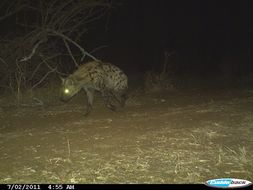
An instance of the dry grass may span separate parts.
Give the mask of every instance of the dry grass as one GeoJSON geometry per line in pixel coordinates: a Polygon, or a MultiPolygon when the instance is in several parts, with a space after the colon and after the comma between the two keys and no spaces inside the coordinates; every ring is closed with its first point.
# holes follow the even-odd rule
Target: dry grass
{"type": "MultiPolygon", "coordinates": [[[[103,108],[101,104],[96,104],[92,115],[86,119],[81,115],[83,108],[72,104],[53,107],[43,110],[35,110],[29,114],[16,114],[2,116],[3,123],[1,127],[0,142],[0,183],[203,183],[209,179],[225,177],[231,177],[252,180],[253,163],[252,118],[252,106],[253,102],[251,97],[242,99],[232,99],[221,101],[209,101],[205,103],[190,104],[179,107],[176,100],[170,105],[170,100],[163,97],[153,97],[142,99],[137,96],[129,101],[133,103],[120,113],[113,113],[103,108]]],[[[183,100],[179,98],[179,103],[183,100]]]]}

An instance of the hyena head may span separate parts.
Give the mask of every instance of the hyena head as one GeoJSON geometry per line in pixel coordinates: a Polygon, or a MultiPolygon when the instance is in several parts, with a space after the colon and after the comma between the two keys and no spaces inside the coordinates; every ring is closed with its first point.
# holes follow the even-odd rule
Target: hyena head
{"type": "Polygon", "coordinates": [[[66,77],[68,78],[61,78],[62,82],[61,95],[61,100],[64,101],[68,101],[70,99],[80,91],[81,89],[80,85],[79,85],[77,80],[71,77],[66,77]]]}

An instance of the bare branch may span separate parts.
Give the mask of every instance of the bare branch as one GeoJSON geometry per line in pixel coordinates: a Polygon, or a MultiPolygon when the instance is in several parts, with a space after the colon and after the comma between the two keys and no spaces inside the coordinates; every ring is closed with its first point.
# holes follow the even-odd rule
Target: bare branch
{"type": "Polygon", "coordinates": [[[79,67],[79,66],[76,61],[74,57],[68,44],[66,41],[65,37],[63,40],[66,47],[69,53],[69,54],[71,57],[77,68],[79,67]]]}
{"type": "Polygon", "coordinates": [[[34,76],[39,69],[40,67],[44,62],[43,61],[39,63],[36,67],[31,75],[32,76],[28,79],[31,80],[32,80],[34,76]]]}
{"type": "Polygon", "coordinates": [[[57,36],[59,36],[66,40],[70,42],[74,45],[79,48],[79,50],[83,53],[83,57],[87,55],[88,56],[94,60],[96,61],[100,61],[86,51],[78,44],[72,40],[70,38],[59,32],[52,30],[49,29],[48,31],[52,33],[52,35],[57,36]]]}
{"type": "Polygon", "coordinates": [[[20,62],[23,62],[28,60],[32,58],[32,57],[35,53],[37,48],[38,48],[41,43],[45,42],[44,38],[43,40],[41,40],[36,44],[35,45],[33,49],[32,50],[31,54],[30,55],[25,57],[20,60],[20,62]]]}
{"type": "Polygon", "coordinates": [[[4,15],[5,16],[0,17],[0,21],[1,21],[15,14],[25,8],[27,6],[22,6],[17,9],[4,15]]]}
{"type": "Polygon", "coordinates": [[[91,54],[107,46],[101,46],[96,48],[89,53],[79,44],[81,37],[85,35],[91,23],[105,15],[112,6],[112,0],[106,0],[41,0],[37,1],[25,0],[0,0],[0,6],[2,12],[0,12],[0,22],[7,21],[7,19],[12,18],[18,33],[11,29],[8,32],[7,28],[2,31],[3,35],[1,39],[2,46],[2,51],[0,54],[0,66],[8,71],[2,71],[1,83],[8,85],[19,96],[22,91],[28,88],[32,89],[47,81],[47,77],[52,73],[60,75],[67,75],[58,71],[57,68],[65,64],[58,61],[62,60],[58,56],[69,55],[77,67],[79,62],[73,51],[77,49],[81,52],[81,62],[86,56],[98,62],[98,59],[91,54]],[[31,58],[36,61],[30,62],[31,58]],[[66,52],[64,55],[62,51],[66,52]]]}
{"type": "MultiPolygon", "coordinates": [[[[44,55],[40,54],[38,55],[44,60],[41,62],[45,63],[50,70],[53,70],[53,68],[49,65],[47,61],[52,59],[58,56],[63,55],[65,54],[59,54],[49,57],[45,57],[44,55]]],[[[56,72],[57,73],[61,75],[67,76],[67,74],[65,73],[59,72],[57,69],[56,72]]]]}
{"type": "Polygon", "coordinates": [[[49,74],[56,71],[57,69],[57,67],[53,69],[46,73],[41,79],[41,80],[31,87],[31,90],[37,86],[46,79],[49,74]]]}
{"type": "Polygon", "coordinates": [[[6,67],[8,65],[4,59],[0,57],[1,62],[5,64],[6,67]]]}
{"type": "Polygon", "coordinates": [[[93,53],[103,48],[109,47],[107,45],[103,45],[98,47],[97,47],[90,52],[91,53],[93,53]]]}
{"type": "Polygon", "coordinates": [[[25,2],[21,2],[21,4],[19,4],[19,2],[12,0],[14,1],[5,1],[8,2],[9,3],[8,7],[4,7],[5,2],[0,7],[5,9],[5,13],[4,15],[0,17],[0,21],[1,21],[11,16],[16,14],[21,11],[26,9],[35,10],[35,8],[31,6],[30,6],[25,2]]]}
{"type": "MultiPolygon", "coordinates": [[[[95,52],[99,50],[100,49],[107,47],[109,46],[105,45],[102,45],[104,46],[100,46],[94,49],[90,52],[90,54],[95,52]]],[[[85,57],[85,55],[83,55],[81,59],[81,63],[85,57]]]]}
{"type": "MultiPolygon", "coordinates": [[[[35,75],[39,69],[42,64],[46,64],[47,67],[51,70],[53,70],[53,68],[48,65],[47,62],[47,61],[63,54],[60,54],[54,55],[50,57],[46,57],[40,54],[39,55],[42,59],[43,60],[39,63],[38,63],[36,67],[33,71],[33,72],[29,78],[29,80],[32,80],[35,75]]],[[[62,74],[64,73],[59,73],[62,74]]]]}

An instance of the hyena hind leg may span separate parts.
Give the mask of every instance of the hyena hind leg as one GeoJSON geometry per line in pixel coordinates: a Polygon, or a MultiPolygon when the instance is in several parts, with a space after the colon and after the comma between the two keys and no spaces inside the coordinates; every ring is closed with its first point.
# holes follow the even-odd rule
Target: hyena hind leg
{"type": "Polygon", "coordinates": [[[121,107],[125,107],[126,100],[128,99],[128,95],[126,94],[122,94],[121,97],[121,107]]]}
{"type": "Polygon", "coordinates": [[[112,104],[111,97],[112,99],[112,93],[108,91],[102,91],[101,94],[102,92],[102,96],[105,104],[107,108],[108,108],[113,111],[116,111],[116,106],[112,104]]]}
{"type": "Polygon", "coordinates": [[[93,102],[94,98],[94,90],[89,88],[85,88],[86,93],[87,97],[87,102],[86,111],[84,115],[86,116],[89,115],[92,109],[93,102]]]}
{"type": "Polygon", "coordinates": [[[123,108],[125,105],[126,101],[128,98],[128,96],[126,92],[122,92],[118,93],[113,93],[114,98],[116,99],[120,106],[121,107],[123,108]]]}

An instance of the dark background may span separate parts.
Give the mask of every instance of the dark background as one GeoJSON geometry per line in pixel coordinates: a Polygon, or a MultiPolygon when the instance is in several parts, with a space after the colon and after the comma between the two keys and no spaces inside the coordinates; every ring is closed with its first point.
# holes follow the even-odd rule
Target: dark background
{"type": "Polygon", "coordinates": [[[177,52],[171,57],[176,57],[176,67],[175,72],[179,73],[185,73],[197,75],[215,75],[228,70],[237,76],[252,73],[253,69],[252,65],[252,32],[252,5],[251,1],[208,1],[196,0],[192,1],[150,0],[127,0],[121,1],[121,5],[116,7],[110,16],[102,20],[100,25],[94,26],[90,31],[90,36],[83,41],[83,46],[88,45],[89,47],[101,45],[109,46],[94,53],[97,57],[121,66],[129,72],[140,72],[151,69],[159,69],[163,61],[163,53],[164,49],[177,52]]]}
{"type": "MultiPolygon", "coordinates": [[[[175,76],[185,79],[187,75],[204,78],[203,77],[229,76],[229,80],[240,79],[246,76],[253,79],[253,34],[253,17],[252,12],[253,8],[251,0],[231,1],[233,0],[126,0],[111,0],[113,8],[109,10],[105,16],[87,26],[88,32],[83,35],[81,41],[78,41],[83,48],[89,52],[101,46],[104,47],[92,53],[98,59],[110,62],[122,68],[128,75],[133,74],[142,74],[149,70],[153,70],[160,72],[164,62],[164,51],[176,52],[170,56],[171,72],[175,76]]],[[[21,13],[11,16],[6,19],[1,21],[1,28],[0,35],[4,36],[13,35],[13,30],[15,36],[24,36],[28,31],[17,25],[17,17],[21,19],[22,15],[28,15],[30,24],[35,19],[32,11],[29,13],[21,13]]],[[[64,73],[72,73],[75,66],[67,54],[62,71],[64,73]]],[[[63,50],[68,54],[60,38],[51,38],[48,43],[60,42],[59,49],[63,50]]],[[[29,55],[31,47],[24,51],[24,55],[29,55]]],[[[76,53],[80,55],[80,50],[73,48],[76,53]]]]}

